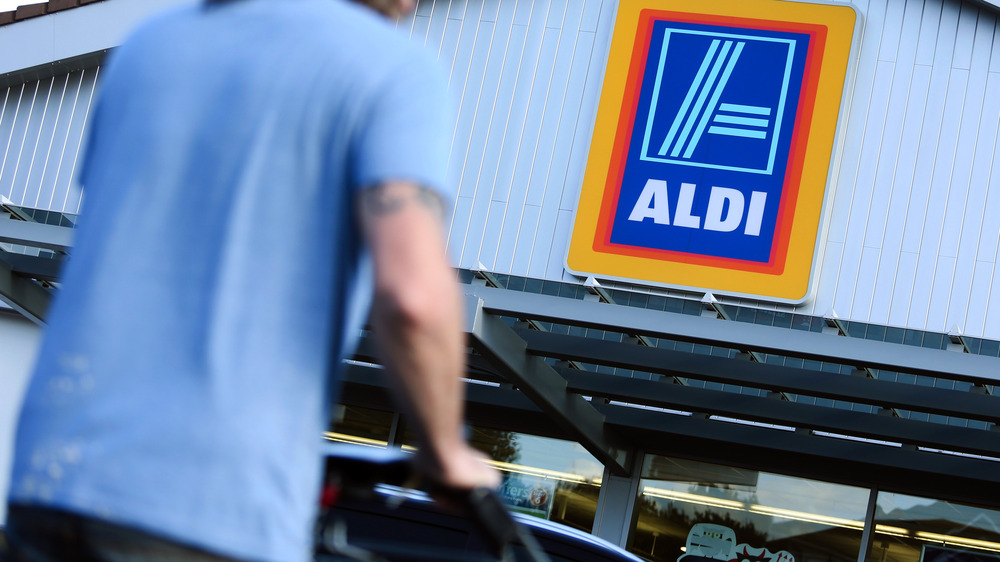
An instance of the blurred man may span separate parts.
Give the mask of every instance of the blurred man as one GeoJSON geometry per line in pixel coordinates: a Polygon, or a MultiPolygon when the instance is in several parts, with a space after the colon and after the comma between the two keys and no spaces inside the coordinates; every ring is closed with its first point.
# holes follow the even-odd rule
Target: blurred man
{"type": "Polygon", "coordinates": [[[309,556],[320,474],[319,434],[327,427],[339,360],[351,351],[374,294],[371,316],[398,393],[423,444],[417,461],[429,477],[456,489],[497,484],[497,478],[465,443],[461,433],[464,342],[458,288],[444,252],[442,210],[452,199],[446,168],[449,136],[445,80],[431,58],[392,30],[390,18],[412,11],[414,0],[373,0],[369,7],[340,0],[221,0],[177,10],[142,26],[113,56],[102,73],[103,93],[92,117],[90,142],[81,173],[87,196],[72,258],[68,263],[19,424],[9,500],[8,532],[16,560],[303,560],[309,556]]]}

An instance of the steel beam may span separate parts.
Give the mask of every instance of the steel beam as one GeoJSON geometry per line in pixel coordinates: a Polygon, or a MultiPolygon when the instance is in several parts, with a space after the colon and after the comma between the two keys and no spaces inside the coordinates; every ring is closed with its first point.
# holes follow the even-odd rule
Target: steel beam
{"type": "Polygon", "coordinates": [[[52,282],[58,280],[63,260],[60,258],[52,258],[26,255],[0,251],[0,261],[3,261],[10,265],[14,273],[27,277],[41,281],[52,282]]]}
{"type": "Polygon", "coordinates": [[[71,247],[73,239],[73,228],[57,226],[11,219],[4,219],[0,215],[0,242],[15,244],[63,252],[67,251],[71,247]]]}
{"type": "Polygon", "coordinates": [[[15,272],[13,266],[0,259],[0,300],[37,324],[42,325],[46,314],[51,297],[50,292],[34,281],[15,272]]]}
{"type": "Polygon", "coordinates": [[[691,416],[665,414],[661,412],[613,405],[598,405],[599,409],[607,415],[608,424],[646,444],[649,452],[720,464],[729,464],[757,470],[786,472],[793,475],[863,486],[876,486],[883,489],[910,494],[926,494],[930,484],[936,497],[953,501],[982,503],[984,498],[1000,497],[1000,482],[996,462],[986,459],[967,457],[790,431],[779,430],[691,416]]]}
{"type": "Polygon", "coordinates": [[[714,319],[676,313],[476,286],[469,286],[467,293],[483,300],[486,312],[628,333],[636,333],[682,341],[756,351],[794,357],[898,371],[928,376],[994,384],[1000,381],[1000,362],[997,358],[876,341],[714,319]]]}
{"type": "MultiPolygon", "coordinates": [[[[643,380],[561,368],[559,373],[566,378],[570,391],[607,399],[662,408],[791,427],[839,434],[885,442],[895,442],[989,457],[1000,458],[1000,433],[915,419],[900,418],[883,415],[722,391],[676,385],[668,382],[643,380]]],[[[961,410],[947,412],[952,416],[963,417],[961,410]]],[[[864,398],[853,398],[860,402],[864,398]]]]}
{"type": "Polygon", "coordinates": [[[472,347],[495,365],[504,377],[517,387],[548,415],[557,426],[575,439],[615,474],[625,476],[629,474],[630,458],[629,448],[622,446],[622,440],[612,431],[605,427],[603,415],[581,396],[567,391],[567,383],[555,370],[540,358],[527,353],[525,342],[498,317],[485,311],[481,299],[467,296],[466,309],[466,330],[470,337],[472,347]]]}
{"type": "MultiPolygon", "coordinates": [[[[771,391],[917,411],[934,414],[981,420],[1000,425],[1000,396],[991,395],[860,377],[690,353],[625,343],[528,330],[516,330],[517,334],[525,340],[529,352],[544,357],[605,365],[729,385],[754,387],[771,391]]],[[[609,380],[618,381],[623,377],[610,377],[609,380]]]]}

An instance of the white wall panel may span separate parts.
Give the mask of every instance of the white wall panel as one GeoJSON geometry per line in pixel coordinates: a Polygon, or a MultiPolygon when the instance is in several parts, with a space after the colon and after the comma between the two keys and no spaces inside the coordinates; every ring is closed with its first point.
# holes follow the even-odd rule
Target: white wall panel
{"type": "Polygon", "coordinates": [[[924,231],[924,219],[927,209],[927,200],[931,184],[930,180],[933,169],[935,144],[940,124],[940,117],[935,118],[935,110],[941,107],[939,92],[931,92],[931,66],[916,65],[914,69],[912,93],[910,105],[918,116],[919,127],[909,139],[915,151],[913,173],[910,184],[903,184],[910,194],[906,219],[902,225],[898,225],[903,231],[902,251],[915,253],[919,251],[921,238],[924,231]]]}
{"type": "Polygon", "coordinates": [[[899,150],[903,114],[889,110],[893,102],[898,102],[900,95],[899,89],[894,87],[895,64],[881,60],[877,65],[874,86],[877,95],[873,95],[870,114],[880,116],[883,123],[882,129],[872,130],[872,139],[865,139],[878,149],[865,151],[862,161],[862,169],[866,172],[859,175],[863,182],[871,182],[871,195],[864,230],[864,244],[866,248],[881,248],[884,242],[889,206],[893,191],[892,175],[899,150]]]}
{"type": "MultiPolygon", "coordinates": [[[[897,326],[905,326],[908,317],[913,295],[913,290],[895,290],[890,292],[891,298],[888,325],[897,326]]],[[[918,279],[916,275],[917,256],[916,252],[901,251],[897,263],[895,287],[914,287],[918,279]]]]}
{"type": "Polygon", "coordinates": [[[160,11],[185,5],[198,0],[105,0],[66,10],[5,25],[0,30],[0,74],[22,70],[108,49],[117,45],[137,23],[160,11]]]}
{"type": "Polygon", "coordinates": [[[937,34],[944,4],[941,0],[924,0],[923,5],[923,16],[919,25],[916,29],[912,28],[907,29],[903,32],[916,33],[918,38],[916,49],[915,64],[922,65],[933,65],[937,34]]]}
{"type": "Polygon", "coordinates": [[[869,309],[873,309],[873,300],[881,300],[881,296],[876,297],[874,290],[878,268],[879,255],[880,251],[878,247],[871,247],[865,246],[861,251],[860,262],[857,279],[853,286],[853,291],[852,302],[859,306],[864,306],[869,309]]]}
{"type": "Polygon", "coordinates": [[[975,261],[974,274],[968,301],[966,303],[967,314],[963,329],[968,333],[980,333],[984,332],[987,313],[987,307],[991,291],[995,261],[975,261]]]}
{"type": "Polygon", "coordinates": [[[970,69],[972,64],[972,55],[973,45],[977,37],[977,29],[979,18],[980,8],[971,4],[963,4],[961,8],[956,32],[955,49],[952,65],[955,68],[970,69]]]}
{"type": "Polygon", "coordinates": [[[535,58],[530,55],[526,57],[525,53],[528,48],[527,26],[514,24],[508,48],[508,53],[498,89],[497,102],[503,108],[500,112],[502,124],[494,123],[493,127],[498,140],[492,144],[494,151],[487,156],[487,161],[496,168],[496,173],[490,184],[493,199],[507,201],[511,194],[511,184],[518,155],[518,145],[525,125],[524,118],[528,97],[528,89],[521,86],[531,79],[530,71],[524,72],[527,68],[534,69],[535,58]]]}
{"type": "MultiPolygon", "coordinates": [[[[989,68],[990,72],[1000,72],[1000,26],[997,26],[994,32],[992,54],[990,60],[990,66],[989,68]]],[[[997,14],[995,13],[990,16],[996,18],[997,14]]]]}
{"type": "MultiPolygon", "coordinates": [[[[0,356],[2,360],[0,367],[0,386],[3,390],[0,394],[0,497],[6,497],[15,434],[16,420],[20,413],[22,396],[26,389],[40,339],[41,328],[28,320],[0,311],[0,356]]],[[[0,502],[0,526],[4,525],[6,518],[6,502],[0,502]]]]}
{"type": "Polygon", "coordinates": [[[962,69],[953,69],[949,91],[949,96],[962,97],[961,103],[954,101],[950,102],[945,117],[946,126],[942,132],[942,142],[938,153],[941,173],[936,179],[935,184],[946,186],[946,194],[939,239],[938,254],[951,257],[957,257],[958,246],[969,188],[969,179],[978,128],[975,123],[978,119],[982,104],[980,95],[969,92],[969,71],[962,69]],[[973,117],[967,120],[969,111],[974,111],[973,117]]]}
{"type": "Polygon", "coordinates": [[[938,256],[935,266],[933,283],[930,298],[926,303],[927,311],[925,324],[931,331],[946,332],[951,328],[947,325],[948,315],[948,308],[952,293],[956,262],[955,258],[948,256],[938,256]]]}
{"type": "Polygon", "coordinates": [[[75,172],[84,138],[84,131],[93,98],[98,69],[89,69],[38,81],[34,81],[0,90],[0,101],[4,102],[0,112],[0,193],[18,205],[75,213],[79,211],[80,195],[75,172]]]}
{"type": "Polygon", "coordinates": [[[877,60],[894,62],[900,49],[900,43],[902,36],[903,21],[908,15],[912,17],[912,12],[919,12],[920,4],[916,2],[895,2],[889,1],[887,5],[881,30],[881,38],[877,60]]]}
{"type": "MultiPolygon", "coordinates": [[[[995,11],[976,3],[956,0],[861,0],[854,2],[863,25],[841,128],[844,138],[829,202],[828,228],[820,254],[814,299],[796,308],[741,299],[724,299],[735,303],[821,315],[833,310],[844,319],[940,331],[956,326],[966,334],[1000,339],[1000,296],[991,289],[1000,279],[996,265],[1000,232],[1000,159],[996,152],[1000,113],[1000,34],[995,11]]],[[[617,1],[609,0],[423,0],[414,16],[398,24],[401,31],[436,52],[449,77],[455,108],[451,163],[460,190],[449,235],[449,250],[461,267],[485,266],[496,272],[563,280],[562,261],[589,146],[617,1]]],[[[74,212],[80,195],[71,187],[94,86],[95,70],[0,91],[0,193],[24,205],[74,212]]]]}
{"type": "MultiPolygon", "coordinates": [[[[841,124],[845,139],[836,175],[815,298],[795,310],[813,314],[836,313],[846,319],[942,331],[953,321],[968,334],[982,336],[996,324],[994,337],[1000,337],[1000,322],[974,321],[969,307],[986,307],[995,269],[1000,199],[992,193],[1000,91],[996,14],[976,4],[947,0],[873,0],[855,3],[863,22],[850,99],[841,124]]],[[[458,37],[451,79],[461,99],[453,157],[462,171],[461,194],[472,202],[467,214],[458,207],[450,241],[465,267],[482,264],[498,272],[563,280],[562,262],[568,229],[564,213],[574,208],[586,160],[616,3],[612,0],[538,0],[499,0],[480,10],[465,8],[461,34],[451,26],[434,26],[437,8],[423,11],[432,19],[427,29],[458,37]],[[495,18],[496,23],[485,43],[483,20],[495,18]],[[512,5],[512,19],[503,14],[512,5]]],[[[731,302],[773,308],[750,300],[727,299],[731,302]]]]}
{"type": "Polygon", "coordinates": [[[515,237],[516,241],[512,266],[512,271],[519,271],[528,272],[532,255],[532,251],[536,245],[533,236],[536,231],[541,211],[539,207],[532,205],[524,205],[519,228],[515,237]]]}
{"type": "MultiPolygon", "coordinates": [[[[453,262],[457,264],[462,264],[461,250],[463,248],[461,241],[465,240],[468,234],[469,221],[465,220],[459,220],[459,217],[468,217],[472,209],[472,197],[458,196],[454,204],[453,210],[453,214],[455,218],[452,222],[448,237],[448,247],[449,255],[453,257],[453,262]]],[[[476,263],[470,266],[463,264],[462,267],[476,267],[476,263]]]]}

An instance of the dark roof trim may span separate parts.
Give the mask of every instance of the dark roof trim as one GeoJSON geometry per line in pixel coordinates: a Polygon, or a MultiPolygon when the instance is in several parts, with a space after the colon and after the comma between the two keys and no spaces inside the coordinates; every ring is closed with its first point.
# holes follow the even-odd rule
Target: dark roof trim
{"type": "Polygon", "coordinates": [[[101,65],[110,50],[107,49],[77,56],[3,74],[0,74],[0,89],[8,88],[29,82],[46,80],[55,76],[60,76],[81,70],[94,68],[101,65]]]}
{"type": "Polygon", "coordinates": [[[102,1],[104,0],[50,0],[46,2],[19,6],[15,11],[0,12],[0,26],[5,25],[32,18],[102,1]]]}

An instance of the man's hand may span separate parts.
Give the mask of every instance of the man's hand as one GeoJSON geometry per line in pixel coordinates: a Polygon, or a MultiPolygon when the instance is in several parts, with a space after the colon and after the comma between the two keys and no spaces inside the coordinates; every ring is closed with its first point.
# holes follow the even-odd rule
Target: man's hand
{"type": "Polygon", "coordinates": [[[484,457],[468,446],[463,437],[464,388],[460,379],[465,373],[465,336],[462,324],[462,302],[457,279],[447,260],[442,222],[442,204],[435,193],[411,182],[390,182],[362,190],[359,199],[359,213],[365,236],[373,256],[375,280],[372,320],[382,359],[390,376],[394,393],[418,437],[420,444],[417,466],[432,483],[459,489],[469,489],[481,486],[497,487],[500,476],[483,462],[484,457]]]}

